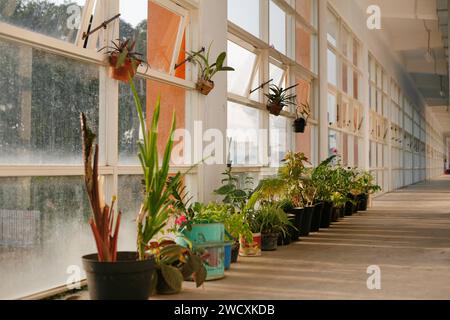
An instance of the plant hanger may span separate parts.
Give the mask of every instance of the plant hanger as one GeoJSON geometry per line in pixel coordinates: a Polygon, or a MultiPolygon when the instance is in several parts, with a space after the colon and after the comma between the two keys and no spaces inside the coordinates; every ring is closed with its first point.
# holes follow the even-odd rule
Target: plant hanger
{"type": "Polygon", "coordinates": [[[264,88],[264,86],[265,86],[273,81],[273,79],[271,79],[267,81],[261,84],[261,85],[254,89],[250,90],[250,94],[254,93],[256,91],[264,88]]]}

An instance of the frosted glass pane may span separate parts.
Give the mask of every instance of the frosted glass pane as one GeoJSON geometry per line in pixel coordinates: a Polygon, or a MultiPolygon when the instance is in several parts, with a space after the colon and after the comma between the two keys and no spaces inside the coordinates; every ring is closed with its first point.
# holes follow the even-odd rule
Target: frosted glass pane
{"type": "Polygon", "coordinates": [[[283,78],[284,70],[273,64],[269,64],[269,78],[274,80],[270,83],[273,84],[274,84],[278,86],[286,87],[285,83],[285,79],[283,78]]]}
{"type": "Polygon", "coordinates": [[[246,107],[232,102],[228,102],[227,113],[228,111],[227,137],[232,140],[230,151],[230,158],[234,165],[249,165],[258,163],[259,137],[259,125],[260,111],[253,108],[246,107]]]}
{"type": "Polygon", "coordinates": [[[327,53],[327,60],[328,78],[328,82],[333,85],[336,86],[337,86],[337,59],[335,54],[330,50],[328,50],[327,53]]]}
{"type": "Polygon", "coordinates": [[[272,166],[279,166],[289,148],[288,149],[287,133],[287,129],[288,123],[287,118],[280,116],[276,116],[270,115],[269,126],[269,140],[270,144],[269,146],[270,162],[272,166]]]}
{"type": "Polygon", "coordinates": [[[85,112],[95,132],[98,124],[99,86],[99,72],[98,67],[34,49],[27,46],[0,41],[0,101],[0,164],[81,164],[80,122],[79,117],[81,111],[85,112]]]}
{"type": "Polygon", "coordinates": [[[273,47],[282,53],[286,55],[286,16],[285,12],[272,1],[270,1],[269,16],[269,25],[270,45],[275,46],[273,47]]]}
{"type": "Polygon", "coordinates": [[[82,270],[81,259],[83,255],[95,252],[95,247],[90,228],[87,222],[91,211],[87,200],[82,177],[22,177],[20,178],[0,178],[0,298],[5,299],[17,298],[65,284],[68,276],[66,272],[69,265],[78,265],[82,270]]]}
{"type": "Polygon", "coordinates": [[[260,0],[228,0],[228,19],[240,27],[259,38],[260,35],[259,24],[260,16],[259,14],[260,10],[260,0]]]}
{"type": "Polygon", "coordinates": [[[74,43],[80,28],[80,24],[83,6],[85,5],[86,0],[74,0],[70,1],[64,0],[0,0],[0,21],[23,28],[68,42],[74,43]]]}
{"type": "Polygon", "coordinates": [[[228,91],[242,96],[247,96],[248,92],[246,92],[249,84],[255,62],[256,62],[256,55],[253,53],[239,46],[232,41],[228,41],[228,64],[234,67],[236,71],[228,73],[228,91]]]}

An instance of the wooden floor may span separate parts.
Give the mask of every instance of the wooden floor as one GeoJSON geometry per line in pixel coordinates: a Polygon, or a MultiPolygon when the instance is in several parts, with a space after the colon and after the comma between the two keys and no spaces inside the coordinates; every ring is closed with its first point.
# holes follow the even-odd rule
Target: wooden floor
{"type": "MultiPolygon", "coordinates": [[[[225,279],[206,283],[203,288],[195,289],[192,283],[185,283],[183,292],[179,295],[151,297],[154,299],[182,299],[186,300],[201,299],[450,299],[450,177],[443,177],[429,182],[418,184],[377,198],[371,210],[348,218],[319,233],[315,233],[299,242],[286,247],[279,248],[276,252],[264,253],[262,257],[254,258],[239,258],[239,264],[233,264],[225,279]],[[379,267],[381,272],[381,290],[369,290],[367,286],[367,268],[373,265],[379,267]]],[[[81,298],[88,298],[87,293],[83,293],[81,298]]]]}

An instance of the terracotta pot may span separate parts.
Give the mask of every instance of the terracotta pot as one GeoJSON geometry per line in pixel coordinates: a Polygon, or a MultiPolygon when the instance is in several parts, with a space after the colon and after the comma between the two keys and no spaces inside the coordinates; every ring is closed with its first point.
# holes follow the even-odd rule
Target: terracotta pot
{"type": "Polygon", "coordinates": [[[202,94],[204,95],[208,95],[214,87],[214,82],[210,80],[199,79],[196,85],[196,89],[202,94]]]}
{"type": "Polygon", "coordinates": [[[284,106],[283,104],[273,103],[275,102],[271,102],[267,104],[267,108],[268,110],[272,115],[279,116],[284,106]]]}
{"type": "Polygon", "coordinates": [[[118,57],[118,55],[111,55],[109,59],[109,69],[108,67],[109,76],[114,79],[120,81],[127,83],[128,83],[130,74],[133,79],[137,71],[137,67],[143,62],[139,60],[135,60],[135,65],[133,65],[132,60],[128,58],[124,61],[124,63],[121,67],[117,68],[116,68],[118,57]]]}

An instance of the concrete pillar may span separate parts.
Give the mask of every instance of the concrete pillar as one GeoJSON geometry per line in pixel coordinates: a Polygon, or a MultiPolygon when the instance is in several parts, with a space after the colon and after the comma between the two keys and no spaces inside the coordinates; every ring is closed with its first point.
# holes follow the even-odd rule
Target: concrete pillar
{"type": "MultiPolygon", "coordinates": [[[[226,72],[220,72],[214,76],[215,88],[207,97],[195,92],[198,100],[197,120],[202,122],[202,126],[203,132],[209,129],[216,129],[220,131],[224,137],[223,146],[223,164],[202,164],[198,166],[198,197],[200,201],[210,201],[216,199],[212,191],[221,185],[221,173],[225,170],[226,154],[227,104],[227,76],[226,72]]],[[[199,9],[198,40],[199,47],[203,46],[208,47],[213,40],[211,53],[211,57],[215,58],[220,52],[227,50],[227,1],[221,1],[201,0],[199,9]]],[[[203,146],[207,145],[211,142],[204,142],[203,146]]]]}
{"type": "Polygon", "coordinates": [[[327,113],[328,107],[328,86],[327,63],[327,8],[328,0],[322,0],[318,2],[318,58],[319,70],[318,74],[319,78],[319,162],[325,160],[328,156],[328,117],[327,113]]]}

